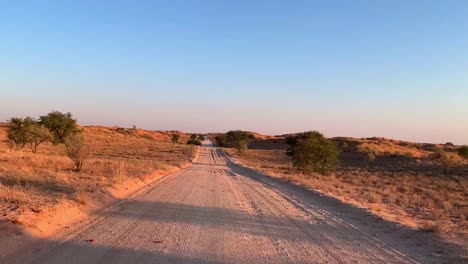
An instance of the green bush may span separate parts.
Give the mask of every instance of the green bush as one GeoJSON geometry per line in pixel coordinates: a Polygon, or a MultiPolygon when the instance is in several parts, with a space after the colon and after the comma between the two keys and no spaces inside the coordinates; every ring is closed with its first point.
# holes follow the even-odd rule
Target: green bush
{"type": "Polygon", "coordinates": [[[14,146],[23,148],[29,141],[29,134],[28,136],[29,127],[33,125],[36,121],[34,119],[30,117],[22,118],[12,117],[14,118],[11,118],[8,124],[7,132],[7,136],[9,140],[9,141],[15,143],[10,145],[11,149],[14,146]]]}
{"type": "Polygon", "coordinates": [[[171,141],[175,144],[176,142],[177,144],[180,138],[180,135],[178,134],[174,134],[171,136],[171,141]]]}
{"type": "Polygon", "coordinates": [[[297,136],[287,138],[287,143],[291,146],[287,153],[294,161],[294,166],[300,169],[304,172],[309,172],[313,171],[321,173],[322,175],[326,175],[332,172],[335,168],[338,162],[339,151],[333,142],[325,138],[320,132],[313,131],[298,134],[297,136]]]}
{"type": "Polygon", "coordinates": [[[70,112],[65,114],[58,111],[53,111],[44,116],[40,116],[40,124],[44,126],[49,129],[53,136],[53,143],[55,144],[64,143],[66,138],[77,132],[78,132],[77,123],[76,118],[75,120],[70,112]]]}
{"type": "Polygon", "coordinates": [[[463,158],[466,159],[468,159],[468,146],[464,145],[465,146],[461,146],[458,150],[458,155],[463,158]]]}
{"type": "Polygon", "coordinates": [[[224,134],[219,134],[214,137],[214,142],[216,146],[221,147],[226,147],[227,141],[226,135],[224,134]]]}
{"type": "Polygon", "coordinates": [[[232,144],[236,149],[239,153],[243,153],[244,151],[248,149],[248,145],[250,141],[250,140],[255,138],[251,133],[244,131],[238,130],[234,130],[236,131],[228,131],[226,134],[226,140],[228,144],[232,144]]]}
{"type": "Polygon", "coordinates": [[[11,152],[14,146],[23,148],[28,142],[33,153],[36,153],[39,145],[52,139],[52,136],[49,130],[40,124],[34,119],[30,117],[23,118],[11,118],[8,127],[7,134],[10,150],[11,152]]]}
{"type": "Polygon", "coordinates": [[[196,145],[200,146],[202,145],[201,141],[200,141],[196,139],[189,139],[186,144],[191,145],[196,145]]]}
{"type": "Polygon", "coordinates": [[[45,142],[51,141],[53,137],[51,133],[46,127],[42,126],[37,123],[35,123],[35,124],[29,127],[28,132],[30,147],[33,153],[37,153],[37,149],[39,145],[45,142]]]}

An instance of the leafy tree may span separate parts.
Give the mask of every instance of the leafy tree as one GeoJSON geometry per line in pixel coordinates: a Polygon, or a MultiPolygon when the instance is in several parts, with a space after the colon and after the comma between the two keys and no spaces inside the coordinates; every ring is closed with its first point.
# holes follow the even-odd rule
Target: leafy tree
{"type": "Polygon", "coordinates": [[[192,135],[191,133],[190,139],[195,140],[197,139],[198,135],[194,133],[192,135]]]}
{"type": "Polygon", "coordinates": [[[78,132],[77,123],[76,119],[74,119],[71,113],[62,113],[58,111],[53,111],[46,115],[40,117],[40,123],[44,126],[49,129],[53,136],[53,144],[65,143],[65,139],[78,132]]]}
{"type": "Polygon", "coordinates": [[[171,136],[171,140],[174,144],[178,143],[179,139],[180,139],[180,135],[178,134],[174,134],[171,136]]]}
{"type": "Polygon", "coordinates": [[[225,134],[219,134],[214,137],[215,145],[219,147],[225,147],[227,143],[227,139],[225,134]]]}
{"type": "Polygon", "coordinates": [[[200,141],[204,141],[205,140],[205,136],[201,134],[199,135],[198,135],[197,139],[200,141]]]}
{"type": "Polygon", "coordinates": [[[234,130],[236,131],[228,131],[226,134],[226,139],[228,144],[232,144],[236,149],[239,153],[243,153],[244,151],[248,149],[248,145],[250,140],[255,138],[251,133],[244,131],[238,130],[234,130]]]}
{"type": "Polygon", "coordinates": [[[33,153],[37,153],[37,149],[40,144],[50,141],[53,138],[51,133],[46,127],[42,126],[37,123],[34,123],[36,124],[30,126],[28,129],[28,140],[30,144],[30,147],[33,153]]]}
{"type": "Polygon", "coordinates": [[[188,145],[196,145],[200,146],[202,145],[201,141],[200,141],[196,139],[189,139],[187,142],[188,145]]]}
{"type": "Polygon", "coordinates": [[[333,171],[338,162],[338,155],[339,153],[337,148],[333,142],[325,138],[320,132],[314,131],[299,133],[297,136],[287,138],[287,143],[291,146],[287,153],[294,160],[294,166],[306,172],[314,171],[326,175],[333,171]]]}
{"type": "Polygon", "coordinates": [[[24,128],[24,122],[23,118],[19,118],[13,117],[15,118],[11,118],[8,124],[7,132],[7,136],[10,142],[14,142],[11,144],[17,146],[21,145],[23,147],[27,142],[27,138],[26,131],[24,128]]]}
{"type": "Polygon", "coordinates": [[[287,153],[286,154],[291,157],[294,157],[295,153],[295,148],[297,144],[298,140],[301,136],[305,134],[306,133],[300,133],[295,136],[289,136],[286,138],[286,142],[290,147],[291,148],[287,149],[287,153]]]}
{"type": "Polygon", "coordinates": [[[7,136],[9,140],[11,149],[14,146],[12,145],[21,146],[22,149],[30,140],[30,127],[36,124],[36,120],[30,117],[22,118],[17,118],[15,117],[10,119],[10,121],[8,125],[7,136]]]}
{"type": "Polygon", "coordinates": [[[465,146],[461,146],[458,151],[458,155],[463,158],[466,159],[468,159],[468,146],[464,145],[465,146]]]}
{"type": "Polygon", "coordinates": [[[38,123],[34,118],[30,117],[23,118],[11,118],[9,123],[8,128],[7,136],[9,141],[10,151],[12,150],[14,146],[20,146],[23,148],[28,142],[30,145],[30,147],[33,153],[36,153],[39,145],[52,139],[52,135],[48,129],[38,123]]]}
{"type": "Polygon", "coordinates": [[[91,152],[90,148],[86,143],[83,134],[79,133],[75,133],[70,135],[65,138],[64,143],[66,149],[67,155],[73,162],[74,166],[73,170],[77,172],[81,171],[84,161],[91,156],[91,152]]]}

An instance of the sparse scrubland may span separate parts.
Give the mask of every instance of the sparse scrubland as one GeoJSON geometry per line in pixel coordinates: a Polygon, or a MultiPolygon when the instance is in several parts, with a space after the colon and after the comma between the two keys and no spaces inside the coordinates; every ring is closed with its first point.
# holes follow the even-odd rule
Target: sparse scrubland
{"type": "Polygon", "coordinates": [[[447,143],[442,145],[413,143],[382,138],[355,139],[351,138],[335,138],[331,139],[339,152],[338,165],[327,175],[300,168],[288,153],[291,149],[286,136],[271,137],[265,136],[258,137],[249,144],[249,149],[241,153],[230,148],[225,148],[226,152],[242,161],[245,165],[273,177],[282,178],[332,196],[344,202],[365,208],[387,220],[394,221],[410,227],[442,234],[457,234],[466,238],[468,233],[468,162],[463,154],[466,148],[447,143]]]}
{"type": "MultiPolygon", "coordinates": [[[[96,126],[86,127],[76,126],[77,131],[59,137],[55,136],[60,131],[43,132],[45,140],[36,148],[30,147],[31,140],[12,142],[8,132],[11,128],[11,124],[0,123],[0,219],[13,221],[25,213],[38,213],[63,201],[84,205],[93,202],[96,197],[103,193],[109,193],[109,188],[132,179],[150,180],[161,174],[168,173],[189,162],[194,158],[197,152],[197,147],[183,144],[176,144],[179,140],[183,142],[189,138],[188,134],[177,132],[169,132],[147,131],[135,128],[131,129],[115,127],[100,127],[96,126]],[[78,136],[73,139],[72,135],[78,136]]],[[[40,122],[33,127],[44,127],[40,122]]]]}
{"type": "MultiPolygon", "coordinates": [[[[468,230],[468,147],[449,143],[436,145],[406,142],[382,138],[336,138],[328,139],[316,131],[292,135],[266,136],[250,132],[236,130],[210,136],[218,146],[224,147],[226,152],[242,161],[245,165],[273,177],[283,178],[334,197],[344,202],[365,208],[385,219],[430,232],[445,234],[460,234],[466,238],[468,230]]],[[[53,112],[39,118],[17,118],[8,123],[0,123],[0,219],[13,221],[25,213],[36,213],[64,201],[84,205],[91,203],[102,193],[108,193],[110,188],[132,179],[150,180],[159,175],[170,172],[186,164],[196,156],[198,146],[206,138],[202,135],[177,132],[148,131],[136,128],[104,127],[96,126],[80,127],[71,115],[53,112]]]]}

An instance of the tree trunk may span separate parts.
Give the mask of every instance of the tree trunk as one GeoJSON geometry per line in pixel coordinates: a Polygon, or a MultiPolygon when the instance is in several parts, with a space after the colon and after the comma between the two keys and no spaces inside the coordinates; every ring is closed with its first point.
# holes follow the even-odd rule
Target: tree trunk
{"type": "Polygon", "coordinates": [[[36,145],[32,142],[31,141],[30,146],[32,153],[34,153],[35,154],[37,149],[36,145]]]}

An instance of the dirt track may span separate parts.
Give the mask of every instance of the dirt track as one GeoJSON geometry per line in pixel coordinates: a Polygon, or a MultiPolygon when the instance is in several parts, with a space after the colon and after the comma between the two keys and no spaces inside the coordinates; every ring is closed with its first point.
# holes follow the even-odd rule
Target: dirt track
{"type": "Polygon", "coordinates": [[[454,261],[447,258],[451,253],[441,249],[444,245],[434,240],[431,235],[398,227],[378,219],[361,210],[340,203],[332,199],[279,180],[268,178],[232,163],[221,150],[205,146],[201,151],[199,160],[193,166],[163,178],[140,194],[100,212],[85,225],[76,228],[71,232],[37,242],[33,247],[12,257],[7,263],[229,263],[382,263],[449,262],[454,261]]]}

